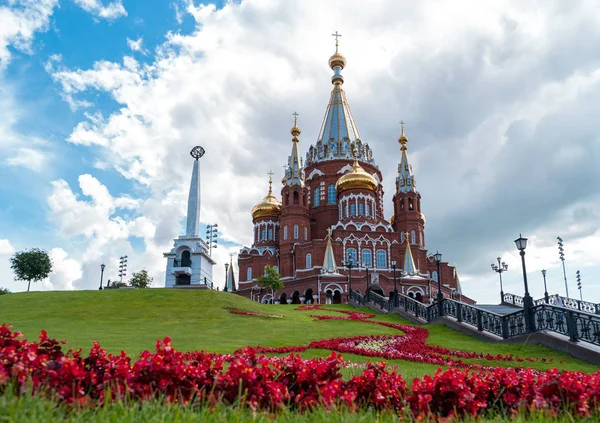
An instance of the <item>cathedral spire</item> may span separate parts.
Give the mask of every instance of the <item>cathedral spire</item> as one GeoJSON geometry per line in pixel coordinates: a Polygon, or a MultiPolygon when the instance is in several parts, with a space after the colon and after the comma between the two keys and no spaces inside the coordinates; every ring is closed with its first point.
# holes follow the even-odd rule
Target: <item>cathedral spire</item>
{"type": "Polygon", "coordinates": [[[227,267],[226,284],[227,289],[229,292],[233,292],[237,290],[235,280],[233,265],[232,259],[234,254],[230,254],[230,262],[228,268],[227,267]]]}
{"type": "Polygon", "coordinates": [[[326,238],[327,240],[327,244],[325,252],[323,265],[320,273],[329,274],[336,274],[338,273],[336,264],[335,257],[331,241],[331,228],[327,228],[327,234],[326,238]]]}
{"type": "Polygon", "coordinates": [[[410,233],[406,231],[405,235],[406,243],[406,248],[404,262],[403,270],[410,276],[416,275],[420,272],[415,264],[410,245],[410,233]]]}
{"type": "Polygon", "coordinates": [[[400,121],[402,132],[398,140],[401,146],[401,159],[398,168],[398,175],[396,179],[396,188],[398,193],[416,192],[415,184],[415,179],[413,174],[412,167],[408,161],[407,148],[408,137],[404,134],[404,122],[400,121]]]}
{"type": "Polygon", "coordinates": [[[301,132],[300,128],[297,125],[297,119],[298,113],[294,112],[294,125],[291,129],[292,139],[292,151],[289,157],[285,176],[282,182],[290,186],[297,185],[304,186],[304,179],[302,173],[302,164],[298,150],[299,136],[301,132]]]}
{"type": "Polygon", "coordinates": [[[204,155],[205,151],[201,146],[196,146],[191,150],[190,155],[195,159],[194,161],[189,193],[188,200],[188,206],[186,226],[186,237],[198,237],[200,218],[200,201],[201,197],[200,184],[200,165],[199,158],[204,155]]]}

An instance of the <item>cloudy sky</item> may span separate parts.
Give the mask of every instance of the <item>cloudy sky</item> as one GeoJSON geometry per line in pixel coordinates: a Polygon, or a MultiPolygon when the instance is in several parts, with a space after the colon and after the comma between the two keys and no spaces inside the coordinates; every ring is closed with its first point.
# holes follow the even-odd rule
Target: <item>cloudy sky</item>
{"type": "Polygon", "coordinates": [[[116,279],[119,255],[129,255],[130,272],[148,268],[158,287],[164,283],[164,253],[172,247],[172,239],[182,233],[192,161],[188,152],[196,144],[207,150],[202,162],[202,223],[219,223],[221,243],[216,252],[215,280],[222,286],[227,255],[252,242],[250,208],[267,193],[267,171],[274,170],[278,182],[291,147],[292,112],[298,111],[303,154],[316,139],[331,87],[327,60],[334,50],[333,31],[341,32],[340,51],[347,57],[344,86],[363,140],[368,141],[385,179],[387,218],[390,213],[398,155],[399,120],[405,120],[410,154],[427,220],[425,245],[459,268],[464,291],[483,304],[499,300],[499,282],[489,265],[500,255],[509,265],[504,290],[523,294],[520,261],[513,241],[521,233],[528,238],[527,267],[533,297],[544,294],[540,269],[548,269],[548,291],[564,294],[564,282],[555,237],[563,237],[570,294],[577,297],[575,271],[581,270],[584,298],[600,303],[600,4],[596,1],[372,1],[252,0],[201,4],[195,0],[0,0],[0,285],[15,291],[26,290],[26,283],[12,281],[8,258],[16,251],[35,246],[50,250],[56,268],[50,279],[32,286],[33,290],[98,288],[101,262],[107,264],[105,278],[116,279]]]}

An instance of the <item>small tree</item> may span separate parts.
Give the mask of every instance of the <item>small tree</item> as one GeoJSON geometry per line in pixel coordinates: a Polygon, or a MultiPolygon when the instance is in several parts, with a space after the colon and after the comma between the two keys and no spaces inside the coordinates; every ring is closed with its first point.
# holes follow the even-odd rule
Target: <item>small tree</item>
{"type": "Polygon", "coordinates": [[[152,284],[153,278],[149,276],[147,270],[143,270],[137,273],[134,272],[129,282],[132,287],[139,288],[148,288],[152,284]]]}
{"type": "Polygon", "coordinates": [[[0,287],[0,295],[3,295],[11,293],[11,291],[7,288],[0,287]]]}
{"type": "Polygon", "coordinates": [[[52,271],[52,263],[51,259],[46,251],[38,248],[32,248],[32,249],[21,251],[16,253],[10,258],[11,268],[15,274],[15,280],[28,281],[28,287],[27,292],[29,292],[31,281],[36,282],[47,278],[52,271]]]}
{"type": "Polygon", "coordinates": [[[282,289],[284,285],[280,278],[278,271],[274,267],[267,265],[263,276],[257,278],[257,282],[261,284],[265,288],[270,289],[272,293],[277,290],[282,289]]]}

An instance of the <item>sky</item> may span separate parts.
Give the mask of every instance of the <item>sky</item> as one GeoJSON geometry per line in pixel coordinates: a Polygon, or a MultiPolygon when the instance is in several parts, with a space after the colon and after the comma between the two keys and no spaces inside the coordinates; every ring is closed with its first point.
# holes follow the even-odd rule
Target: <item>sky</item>
{"type": "Polygon", "coordinates": [[[396,168],[400,158],[398,121],[404,120],[409,152],[426,219],[425,247],[458,268],[464,293],[481,303],[499,302],[499,276],[489,268],[499,256],[508,264],[503,291],[523,295],[523,273],[514,240],[521,234],[530,240],[525,253],[530,291],[535,299],[543,296],[542,268],[547,270],[548,292],[566,294],[556,236],[564,240],[566,272],[570,296],[579,298],[574,272],[581,271],[583,299],[600,303],[600,42],[600,4],[596,1],[516,1],[294,0],[248,0],[211,3],[187,0],[0,0],[0,285],[14,292],[26,290],[26,282],[14,281],[8,258],[15,252],[36,246],[48,250],[55,266],[49,279],[32,285],[33,290],[98,289],[101,263],[106,264],[104,279],[117,279],[119,256],[128,255],[129,273],[147,268],[157,287],[164,286],[165,258],[175,238],[183,233],[192,162],[189,151],[197,144],[207,151],[201,160],[202,224],[219,223],[219,247],[213,251],[215,282],[222,287],[229,255],[252,243],[251,208],[267,194],[269,170],[279,182],[291,147],[292,112],[297,111],[302,155],[316,140],[331,88],[328,59],[335,50],[332,32],[342,33],[339,49],[347,60],[344,87],[362,139],[369,143],[384,178],[386,218],[391,217],[396,168]]]}

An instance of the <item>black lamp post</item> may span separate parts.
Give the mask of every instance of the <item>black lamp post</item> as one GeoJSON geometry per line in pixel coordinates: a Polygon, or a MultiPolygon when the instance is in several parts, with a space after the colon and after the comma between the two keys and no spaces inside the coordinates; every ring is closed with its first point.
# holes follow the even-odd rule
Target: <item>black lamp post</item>
{"type": "Polygon", "coordinates": [[[368,293],[370,288],[369,285],[369,266],[368,264],[364,266],[366,271],[366,292],[368,293]]]}
{"type": "Polygon", "coordinates": [[[498,263],[497,265],[495,264],[491,264],[492,269],[499,274],[501,291],[501,303],[505,302],[504,301],[503,283],[502,280],[502,273],[508,270],[508,266],[505,262],[501,262],[501,258],[499,256],[497,259],[498,263]]]}
{"type": "Polygon", "coordinates": [[[99,290],[102,290],[103,288],[103,273],[105,269],[105,264],[101,264],[101,278],[100,283],[99,290]]]}
{"type": "Polygon", "coordinates": [[[550,303],[549,302],[549,296],[547,291],[546,278],[546,271],[544,268],[541,272],[543,276],[544,286],[545,289],[544,296],[546,304],[550,303]]]}
{"type": "Polygon", "coordinates": [[[227,285],[228,279],[228,270],[229,264],[227,263],[225,263],[225,284],[224,291],[228,291],[227,285]]]}
{"type": "Polygon", "coordinates": [[[580,272],[578,269],[576,272],[577,286],[580,293],[580,301],[583,301],[582,296],[582,288],[580,272]]]}
{"type": "Polygon", "coordinates": [[[433,255],[437,265],[438,281],[438,287],[437,300],[438,304],[439,316],[441,317],[443,313],[443,305],[442,307],[443,296],[441,286],[441,278],[440,263],[442,259],[442,254],[438,252],[437,251],[435,255],[433,255]]]}
{"type": "Polygon", "coordinates": [[[392,264],[393,271],[394,285],[394,304],[397,308],[398,304],[398,291],[396,281],[396,260],[392,260],[391,264],[392,264]]]}
{"type": "Polygon", "coordinates": [[[351,254],[347,254],[347,260],[342,264],[349,269],[348,288],[348,302],[350,302],[350,298],[352,290],[351,282],[352,274],[352,268],[356,268],[356,265],[353,258],[351,254]]]}
{"type": "Polygon", "coordinates": [[[520,253],[522,261],[523,277],[525,290],[525,294],[523,300],[523,304],[525,315],[526,325],[526,329],[528,333],[534,331],[534,323],[532,313],[533,301],[528,289],[527,275],[526,271],[525,258],[525,250],[527,243],[527,238],[523,238],[521,234],[520,237],[514,241],[520,253]]]}
{"type": "Polygon", "coordinates": [[[559,257],[562,262],[563,272],[565,284],[566,297],[569,298],[568,286],[566,272],[565,266],[564,247],[563,241],[561,237],[557,237],[558,242],[559,256],[559,257]]]}

